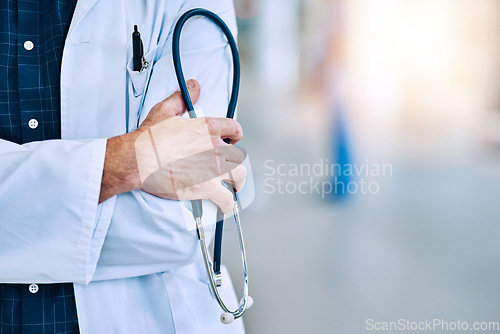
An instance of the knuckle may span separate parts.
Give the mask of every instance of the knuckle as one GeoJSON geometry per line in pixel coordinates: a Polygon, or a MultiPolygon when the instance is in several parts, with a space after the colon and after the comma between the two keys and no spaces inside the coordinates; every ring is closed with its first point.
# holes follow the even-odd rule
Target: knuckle
{"type": "Polygon", "coordinates": [[[208,131],[212,134],[217,132],[217,124],[215,120],[216,119],[210,118],[206,118],[205,121],[208,131]]]}
{"type": "Polygon", "coordinates": [[[235,124],[234,128],[235,134],[238,138],[241,138],[243,135],[243,131],[241,125],[236,121],[235,122],[234,120],[235,124]]]}

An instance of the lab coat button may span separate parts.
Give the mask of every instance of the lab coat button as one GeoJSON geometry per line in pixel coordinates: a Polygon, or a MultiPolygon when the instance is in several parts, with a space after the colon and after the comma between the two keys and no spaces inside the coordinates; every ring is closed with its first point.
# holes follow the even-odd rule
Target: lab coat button
{"type": "Polygon", "coordinates": [[[29,128],[34,129],[36,129],[38,126],[38,121],[35,119],[30,119],[28,122],[28,124],[29,128]]]}
{"type": "Polygon", "coordinates": [[[34,47],[34,43],[33,42],[28,40],[29,41],[25,41],[24,43],[24,47],[27,51],[31,51],[34,47]]]}
{"type": "Polygon", "coordinates": [[[37,293],[39,290],[39,286],[37,284],[33,283],[34,284],[30,284],[28,290],[29,288],[29,291],[33,294],[37,293]]]}

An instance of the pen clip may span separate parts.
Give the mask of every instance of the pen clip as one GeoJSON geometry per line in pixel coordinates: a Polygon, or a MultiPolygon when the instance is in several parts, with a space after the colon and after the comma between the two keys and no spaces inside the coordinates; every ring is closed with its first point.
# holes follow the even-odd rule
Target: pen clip
{"type": "Polygon", "coordinates": [[[144,70],[148,68],[149,63],[143,55],[141,58],[141,67],[139,71],[140,73],[144,70]]]}

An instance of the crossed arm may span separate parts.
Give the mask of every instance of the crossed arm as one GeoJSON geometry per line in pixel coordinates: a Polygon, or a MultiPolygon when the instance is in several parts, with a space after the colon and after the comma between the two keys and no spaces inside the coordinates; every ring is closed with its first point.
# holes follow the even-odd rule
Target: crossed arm
{"type": "MultiPolygon", "coordinates": [[[[169,196],[145,186],[147,178],[141,177],[141,167],[147,159],[138,159],[138,139],[141,135],[162,127],[164,123],[175,124],[174,128],[181,128],[192,137],[197,125],[196,120],[180,120],[179,114],[183,112],[178,95],[157,103],[176,90],[175,76],[171,69],[169,55],[165,54],[157,63],[150,84],[151,88],[146,97],[144,110],[151,111],[139,129],[126,135],[105,139],[73,140],[56,140],[19,145],[0,140],[0,213],[0,283],[43,283],[72,282],[86,284],[93,280],[139,276],[167,270],[193,262],[197,247],[195,234],[186,230],[179,202],[159,198],[169,196]]],[[[224,57],[225,45],[221,39],[205,39],[205,45],[187,51],[184,55],[187,77],[196,77],[207,92],[204,96],[197,83],[191,91],[193,98],[199,95],[201,105],[215,107],[205,113],[209,116],[224,116],[229,83],[219,79],[229,75],[228,64],[219,60],[224,57]]],[[[207,117],[208,134],[217,141],[212,145],[215,151],[224,146],[218,140],[227,137],[236,142],[241,136],[241,128],[234,122],[223,120],[224,125],[207,117]]],[[[204,193],[205,189],[193,189],[189,183],[178,193],[188,199],[204,194],[203,198],[214,198],[223,208],[228,198],[221,189],[213,193],[204,193]]],[[[165,147],[158,150],[166,161],[170,161],[168,145],[178,146],[179,141],[158,140],[165,147]]],[[[231,19],[232,12],[228,11],[224,20],[231,19]]],[[[186,31],[185,42],[193,39],[186,31]]],[[[237,189],[242,183],[234,178],[237,189]]],[[[178,181],[189,174],[179,174],[178,181]]],[[[204,217],[214,211],[208,208],[204,217]]],[[[207,131],[199,139],[207,138],[207,131]]]]}
{"type": "MultiPolygon", "coordinates": [[[[118,194],[139,189],[163,198],[188,200],[208,199],[219,205],[224,212],[229,212],[233,206],[232,194],[222,185],[221,181],[230,182],[238,192],[243,186],[246,174],[245,169],[241,164],[243,160],[243,154],[229,144],[224,143],[223,139],[230,139],[230,143],[234,144],[242,138],[242,128],[236,120],[221,118],[202,118],[194,120],[186,120],[179,117],[186,111],[179,90],[172,95],[154,106],[141,126],[133,132],[108,139],[99,201],[102,202],[118,194]],[[152,175],[155,182],[144,182],[152,175]],[[189,137],[189,142],[182,140],[189,137]]],[[[196,103],[200,94],[200,84],[194,80],[189,80],[188,85],[192,101],[196,103]]]]}

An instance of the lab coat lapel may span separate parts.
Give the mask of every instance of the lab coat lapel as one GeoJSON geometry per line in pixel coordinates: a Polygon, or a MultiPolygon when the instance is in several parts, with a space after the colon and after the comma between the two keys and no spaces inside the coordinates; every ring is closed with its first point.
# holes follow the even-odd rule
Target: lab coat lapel
{"type": "Polygon", "coordinates": [[[78,0],[76,6],[70,26],[67,36],[67,40],[71,35],[72,33],[85,16],[98,0],[78,0]]]}

